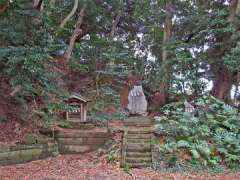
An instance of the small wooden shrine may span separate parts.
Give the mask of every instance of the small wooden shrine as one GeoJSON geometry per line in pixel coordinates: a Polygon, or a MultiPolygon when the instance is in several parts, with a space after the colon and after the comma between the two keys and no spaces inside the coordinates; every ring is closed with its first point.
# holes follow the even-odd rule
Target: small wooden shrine
{"type": "Polygon", "coordinates": [[[77,93],[76,92],[69,97],[68,101],[67,101],[69,106],[72,108],[66,112],[66,120],[72,122],[79,122],[79,123],[83,122],[87,122],[87,102],[88,104],[89,100],[77,93]]]}

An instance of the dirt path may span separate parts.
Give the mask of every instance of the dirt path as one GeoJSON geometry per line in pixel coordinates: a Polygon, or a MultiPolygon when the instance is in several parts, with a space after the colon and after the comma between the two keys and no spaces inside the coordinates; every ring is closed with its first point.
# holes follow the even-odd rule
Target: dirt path
{"type": "Polygon", "coordinates": [[[44,160],[40,160],[24,164],[14,165],[10,166],[0,167],[0,179],[3,180],[129,180],[133,179],[140,180],[175,180],[198,179],[203,179],[210,180],[208,179],[229,180],[240,180],[240,173],[234,174],[212,176],[202,175],[203,176],[188,175],[184,175],[176,173],[158,173],[150,169],[132,169],[129,174],[124,172],[123,169],[120,169],[118,164],[111,164],[107,163],[104,159],[98,157],[93,154],[87,154],[85,155],[66,155],[64,156],[60,155],[56,157],[50,158],[44,160]]]}

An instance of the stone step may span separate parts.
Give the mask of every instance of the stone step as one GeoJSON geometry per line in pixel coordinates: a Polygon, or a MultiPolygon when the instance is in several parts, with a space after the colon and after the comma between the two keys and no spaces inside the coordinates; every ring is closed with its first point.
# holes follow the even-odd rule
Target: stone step
{"type": "Polygon", "coordinates": [[[95,131],[94,129],[92,130],[79,130],[73,129],[69,129],[65,131],[60,131],[56,134],[56,138],[91,138],[89,137],[94,138],[92,137],[101,138],[106,138],[110,136],[110,134],[107,130],[103,130],[95,131]]]}
{"type": "Polygon", "coordinates": [[[59,144],[59,152],[63,154],[72,153],[70,154],[79,153],[84,153],[92,151],[97,149],[97,147],[95,146],[81,145],[83,146],[79,145],[63,145],[59,144]]]}
{"type": "Polygon", "coordinates": [[[150,145],[144,144],[127,144],[126,148],[126,152],[150,152],[151,150],[151,145],[149,144],[150,145]]]}
{"type": "Polygon", "coordinates": [[[101,145],[105,143],[107,139],[108,138],[101,138],[97,137],[89,138],[86,137],[82,138],[58,138],[57,140],[60,144],[69,145],[101,145]]]}
{"type": "Polygon", "coordinates": [[[124,126],[127,127],[151,127],[154,125],[152,123],[144,122],[139,123],[135,122],[124,122],[124,126]]]}
{"type": "Polygon", "coordinates": [[[152,163],[125,163],[127,164],[132,168],[142,168],[151,167],[152,165],[152,163]]]}
{"type": "Polygon", "coordinates": [[[144,139],[134,139],[128,138],[127,141],[129,143],[151,143],[151,139],[150,138],[144,139]]]}
{"type": "Polygon", "coordinates": [[[132,143],[128,142],[127,144],[128,146],[141,147],[151,147],[151,143],[150,142],[146,143],[142,142],[132,143]]]}
{"type": "Polygon", "coordinates": [[[137,127],[139,128],[135,127],[133,128],[128,128],[127,130],[129,135],[130,134],[148,134],[153,133],[153,128],[145,127],[137,127]]]}
{"type": "Polygon", "coordinates": [[[130,139],[150,139],[152,135],[153,134],[148,133],[150,134],[127,134],[127,138],[130,139]]]}
{"type": "Polygon", "coordinates": [[[90,123],[85,123],[77,122],[67,121],[71,126],[73,129],[80,129],[85,130],[94,129],[95,128],[94,124],[90,123]]]}
{"type": "Polygon", "coordinates": [[[132,117],[130,118],[129,118],[125,120],[124,119],[124,124],[125,128],[127,126],[133,127],[135,126],[142,127],[151,127],[153,124],[153,120],[150,119],[145,117],[132,117]]]}
{"type": "Polygon", "coordinates": [[[126,157],[137,157],[135,158],[140,157],[150,157],[151,158],[152,157],[152,153],[150,152],[126,152],[126,157]]]}
{"type": "Polygon", "coordinates": [[[151,163],[152,162],[152,158],[150,157],[143,157],[145,158],[141,157],[140,158],[130,157],[126,157],[125,161],[127,162],[125,163],[130,163],[134,164],[135,163],[151,163]]]}

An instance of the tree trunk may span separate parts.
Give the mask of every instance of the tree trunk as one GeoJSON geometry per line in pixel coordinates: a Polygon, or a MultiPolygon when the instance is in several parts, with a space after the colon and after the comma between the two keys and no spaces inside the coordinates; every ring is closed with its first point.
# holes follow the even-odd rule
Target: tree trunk
{"type": "MultiPolygon", "coordinates": [[[[235,77],[234,76],[234,72],[231,72],[226,66],[222,64],[220,65],[216,63],[216,64],[211,65],[211,69],[215,76],[213,84],[212,95],[221,100],[227,103],[231,103],[231,92],[232,86],[234,82],[235,77]]],[[[232,0],[230,1],[229,10],[229,15],[227,20],[231,23],[237,25],[237,20],[236,18],[239,13],[240,9],[240,0],[232,0]]],[[[232,34],[228,33],[223,37],[221,37],[224,45],[223,48],[219,50],[219,58],[223,58],[225,51],[231,48],[233,42],[232,42],[231,38],[232,34]]]]}
{"type": "MultiPolygon", "coordinates": [[[[171,1],[167,1],[166,4],[166,12],[164,26],[163,44],[164,46],[162,49],[162,64],[164,64],[166,65],[168,60],[169,60],[169,53],[166,47],[166,45],[170,39],[172,35],[172,3],[171,1]]],[[[167,101],[169,94],[168,94],[170,74],[169,73],[170,70],[168,66],[166,66],[166,74],[165,72],[164,77],[161,83],[160,84],[160,88],[159,97],[161,97],[161,104],[159,104],[160,106],[165,104],[167,101]]]]}
{"type": "Polygon", "coordinates": [[[118,10],[118,12],[115,19],[113,20],[113,24],[111,29],[110,36],[112,39],[114,36],[114,34],[117,28],[117,26],[120,20],[121,14],[121,10],[118,10]]]}
{"type": "Polygon", "coordinates": [[[32,2],[32,6],[33,8],[38,10],[43,11],[43,0],[33,0],[32,2]]]}
{"type": "Polygon", "coordinates": [[[227,103],[230,103],[231,101],[231,90],[233,82],[233,76],[232,72],[231,72],[223,65],[220,65],[216,67],[211,68],[215,70],[215,78],[213,84],[212,95],[221,100],[227,103]]]}
{"type": "Polygon", "coordinates": [[[114,17],[111,30],[110,35],[110,37],[113,38],[114,36],[114,34],[117,28],[117,26],[120,20],[122,12],[123,1],[121,0],[120,0],[119,4],[119,8],[115,18],[114,17]]]}
{"type": "MultiPolygon", "coordinates": [[[[163,44],[165,45],[170,39],[172,35],[172,12],[171,8],[172,10],[172,5],[171,1],[167,1],[166,4],[166,12],[164,26],[164,27],[163,44]]],[[[162,60],[164,64],[168,59],[168,52],[166,47],[163,47],[162,54],[162,60]]]]}

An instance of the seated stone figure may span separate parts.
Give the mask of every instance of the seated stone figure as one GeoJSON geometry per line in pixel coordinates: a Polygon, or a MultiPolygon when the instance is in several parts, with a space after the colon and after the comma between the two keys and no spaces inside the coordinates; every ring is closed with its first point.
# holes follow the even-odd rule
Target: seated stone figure
{"type": "Polygon", "coordinates": [[[146,113],[147,107],[147,103],[146,98],[145,96],[141,85],[136,85],[138,86],[134,86],[132,90],[129,92],[128,99],[128,107],[127,107],[130,113],[130,115],[142,115],[144,116],[148,114],[146,113]]]}

